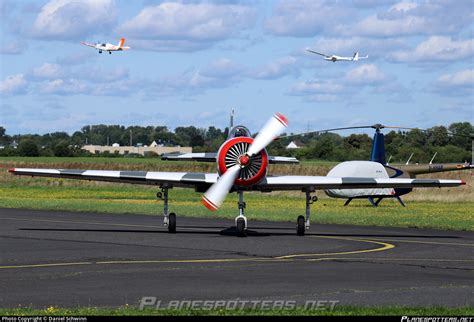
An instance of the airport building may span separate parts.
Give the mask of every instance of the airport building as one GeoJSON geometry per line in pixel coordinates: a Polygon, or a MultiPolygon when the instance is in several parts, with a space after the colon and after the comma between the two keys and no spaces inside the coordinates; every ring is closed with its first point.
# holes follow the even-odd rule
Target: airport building
{"type": "Polygon", "coordinates": [[[192,147],[170,146],[166,146],[158,144],[154,141],[150,146],[138,144],[135,146],[120,146],[119,144],[115,143],[111,146],[90,145],[86,145],[81,148],[93,154],[98,154],[106,152],[113,154],[125,155],[130,154],[136,154],[145,155],[149,153],[154,153],[160,155],[170,153],[192,153],[192,147]]]}

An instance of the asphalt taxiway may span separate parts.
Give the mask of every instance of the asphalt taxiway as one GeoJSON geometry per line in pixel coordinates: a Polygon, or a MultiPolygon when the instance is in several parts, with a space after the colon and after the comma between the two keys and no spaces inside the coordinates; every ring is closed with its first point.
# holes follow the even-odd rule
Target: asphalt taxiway
{"type": "Polygon", "coordinates": [[[0,307],[30,306],[34,308],[44,308],[52,305],[61,307],[137,305],[142,297],[154,296],[163,302],[178,300],[287,300],[302,303],[306,301],[338,301],[339,305],[474,306],[474,233],[466,231],[448,231],[340,225],[318,225],[316,217],[306,236],[296,236],[295,223],[258,222],[249,217],[249,232],[246,238],[236,238],[232,220],[186,218],[178,216],[177,234],[169,234],[163,226],[161,216],[83,213],[11,209],[0,209],[0,307]]]}

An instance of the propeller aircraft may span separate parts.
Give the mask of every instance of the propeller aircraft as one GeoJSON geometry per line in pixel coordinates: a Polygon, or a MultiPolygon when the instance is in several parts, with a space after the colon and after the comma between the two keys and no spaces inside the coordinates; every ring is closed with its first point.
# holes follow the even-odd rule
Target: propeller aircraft
{"type": "MultiPolygon", "coordinates": [[[[229,193],[236,192],[239,198],[238,204],[239,214],[235,219],[237,235],[243,237],[247,235],[247,219],[244,213],[246,206],[244,199],[244,191],[251,191],[269,192],[274,191],[303,191],[306,195],[306,216],[301,215],[297,217],[297,235],[304,235],[306,230],[310,228],[310,207],[317,199],[315,192],[320,189],[394,188],[435,187],[452,187],[466,184],[461,180],[423,179],[374,177],[372,173],[364,173],[365,177],[355,176],[298,176],[292,175],[272,176],[267,173],[269,163],[287,162],[295,163],[294,158],[269,157],[266,147],[283,133],[288,125],[288,119],[280,113],[275,113],[253,139],[247,127],[236,126],[229,133],[229,137],[221,146],[216,154],[189,154],[183,159],[217,162],[217,173],[157,172],[53,169],[19,168],[8,169],[11,174],[18,175],[64,178],[155,185],[160,187],[161,191],[157,193],[157,197],[164,200],[164,225],[170,233],[176,233],[176,213],[169,213],[168,200],[169,189],[176,187],[194,188],[196,192],[204,192],[201,202],[208,210],[215,211],[220,207],[229,193]]],[[[164,156],[165,159],[174,160],[173,156],[164,156]]],[[[384,169],[380,163],[378,167],[384,169]]],[[[374,167],[375,172],[379,169],[374,167]]]]}

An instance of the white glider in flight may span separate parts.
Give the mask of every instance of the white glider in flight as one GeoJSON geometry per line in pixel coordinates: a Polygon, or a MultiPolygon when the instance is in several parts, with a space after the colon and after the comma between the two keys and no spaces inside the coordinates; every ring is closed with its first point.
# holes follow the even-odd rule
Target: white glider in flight
{"type": "Polygon", "coordinates": [[[323,56],[325,60],[334,62],[339,61],[357,61],[360,59],[367,59],[368,57],[368,55],[364,56],[359,56],[359,53],[357,52],[356,51],[352,57],[348,57],[333,55],[328,55],[314,51],[310,50],[311,49],[306,49],[307,51],[312,53],[315,54],[323,56]]]}

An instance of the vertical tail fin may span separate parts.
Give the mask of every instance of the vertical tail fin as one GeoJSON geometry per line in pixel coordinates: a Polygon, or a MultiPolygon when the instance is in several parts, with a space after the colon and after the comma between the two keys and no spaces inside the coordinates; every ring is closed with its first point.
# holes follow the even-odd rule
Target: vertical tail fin
{"type": "Polygon", "coordinates": [[[355,52],[353,56],[353,60],[352,58],[353,61],[358,61],[359,59],[359,53],[357,52],[355,52]]]}
{"type": "Polygon", "coordinates": [[[385,164],[385,155],[384,140],[384,136],[381,132],[377,132],[374,134],[373,141],[372,150],[371,152],[370,161],[378,162],[382,164],[385,164]]]}
{"type": "Polygon", "coordinates": [[[125,42],[125,38],[121,38],[118,45],[119,48],[122,48],[125,42]]]}

